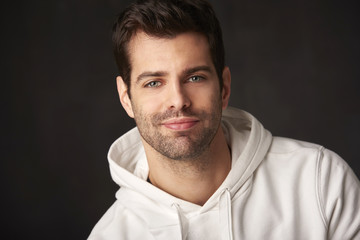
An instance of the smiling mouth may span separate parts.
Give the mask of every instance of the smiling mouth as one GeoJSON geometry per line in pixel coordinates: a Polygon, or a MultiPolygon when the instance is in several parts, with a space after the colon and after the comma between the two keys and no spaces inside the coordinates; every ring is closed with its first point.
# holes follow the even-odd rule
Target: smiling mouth
{"type": "Polygon", "coordinates": [[[194,126],[199,122],[199,120],[194,118],[177,118],[175,119],[171,119],[166,121],[162,123],[162,125],[169,129],[177,131],[182,131],[190,129],[194,126]]]}

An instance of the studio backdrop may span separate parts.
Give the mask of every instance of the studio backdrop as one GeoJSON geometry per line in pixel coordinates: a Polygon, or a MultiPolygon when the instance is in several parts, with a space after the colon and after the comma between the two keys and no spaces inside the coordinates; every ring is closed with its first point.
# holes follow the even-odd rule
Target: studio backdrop
{"type": "MultiPolygon", "coordinates": [[[[75,0],[21,1],[6,2],[2,9],[1,23],[2,27],[2,97],[2,151],[1,172],[3,220],[2,228],[9,239],[86,239],[95,224],[115,200],[115,193],[118,187],[111,179],[106,156],[111,143],[135,125],[134,121],[127,116],[118,99],[115,79],[118,72],[112,55],[111,30],[113,19],[130,1],[116,0],[75,0]]],[[[360,50],[359,16],[355,1],[328,1],[310,0],[300,1],[230,0],[218,1],[212,0],[214,7],[222,26],[226,52],[226,63],[232,72],[232,91],[230,105],[251,112],[273,135],[298,139],[320,144],[342,156],[359,176],[360,172],[358,156],[360,130],[359,81],[360,50]]]]}

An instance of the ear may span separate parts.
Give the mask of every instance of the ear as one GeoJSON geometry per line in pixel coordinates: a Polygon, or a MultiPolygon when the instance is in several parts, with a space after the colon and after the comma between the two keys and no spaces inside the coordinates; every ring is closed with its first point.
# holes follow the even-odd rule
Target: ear
{"type": "Polygon", "coordinates": [[[225,67],[223,71],[222,77],[223,81],[222,98],[222,106],[223,110],[227,108],[230,96],[231,88],[231,76],[230,69],[227,67],[225,67]]]}
{"type": "Polygon", "coordinates": [[[132,108],[131,101],[128,92],[129,91],[127,87],[122,78],[123,77],[118,76],[116,79],[118,93],[119,95],[120,101],[124,109],[131,118],[134,118],[134,114],[132,108]]]}

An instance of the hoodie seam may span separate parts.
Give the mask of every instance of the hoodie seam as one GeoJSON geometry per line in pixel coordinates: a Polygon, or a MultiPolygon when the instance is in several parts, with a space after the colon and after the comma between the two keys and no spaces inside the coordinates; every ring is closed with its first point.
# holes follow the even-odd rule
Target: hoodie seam
{"type": "Polygon", "coordinates": [[[324,200],[322,196],[323,196],[323,191],[321,187],[321,181],[322,169],[321,167],[323,159],[323,151],[324,147],[321,146],[318,150],[318,153],[316,163],[316,188],[316,194],[318,207],[320,212],[321,218],[326,230],[328,230],[328,223],[327,225],[328,220],[325,213],[324,200]]]}

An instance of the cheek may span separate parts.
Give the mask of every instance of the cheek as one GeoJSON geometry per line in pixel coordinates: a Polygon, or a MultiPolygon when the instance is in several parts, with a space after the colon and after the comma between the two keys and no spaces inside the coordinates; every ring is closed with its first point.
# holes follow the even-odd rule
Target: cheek
{"type": "Polygon", "coordinates": [[[204,108],[208,108],[215,105],[221,98],[219,87],[213,86],[214,87],[209,86],[205,86],[201,88],[194,88],[191,93],[192,97],[192,105],[203,106],[204,108]]]}
{"type": "Polygon", "coordinates": [[[145,116],[151,115],[157,112],[158,112],[161,107],[163,97],[160,95],[146,95],[144,94],[140,95],[140,94],[133,98],[137,100],[135,101],[133,101],[133,106],[134,112],[137,112],[141,114],[142,115],[147,115],[145,116]]]}

